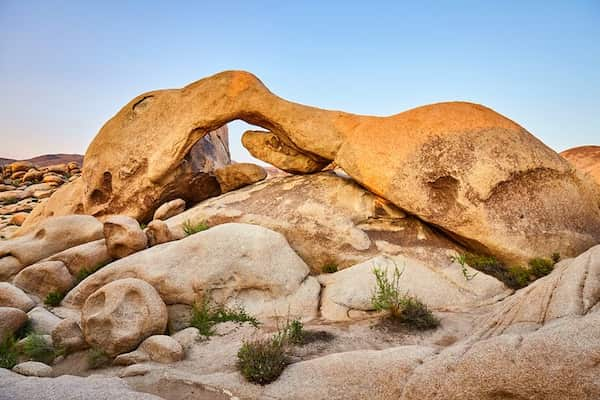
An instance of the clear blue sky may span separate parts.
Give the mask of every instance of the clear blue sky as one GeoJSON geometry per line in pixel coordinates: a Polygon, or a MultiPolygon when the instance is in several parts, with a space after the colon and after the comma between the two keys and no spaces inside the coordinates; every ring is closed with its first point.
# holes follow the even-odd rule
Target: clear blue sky
{"type": "MultiPolygon", "coordinates": [[[[463,100],[485,104],[510,117],[558,151],[581,144],[600,144],[600,1],[442,1],[314,1],[226,1],[196,2],[102,1],[0,1],[0,157],[22,158],[44,153],[83,152],[102,124],[138,93],[159,88],[178,87],[224,69],[246,69],[258,75],[276,94],[294,101],[321,107],[367,114],[387,115],[432,102],[463,100]]],[[[249,156],[238,141],[245,124],[237,123],[230,125],[233,159],[247,160],[249,156]]]]}

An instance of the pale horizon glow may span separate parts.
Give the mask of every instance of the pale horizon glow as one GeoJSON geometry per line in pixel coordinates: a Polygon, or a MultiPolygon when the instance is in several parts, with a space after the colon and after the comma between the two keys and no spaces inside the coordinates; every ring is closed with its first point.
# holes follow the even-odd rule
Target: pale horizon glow
{"type": "MultiPolygon", "coordinates": [[[[557,151],[586,144],[600,144],[600,4],[597,0],[562,2],[555,1],[501,2],[460,1],[386,2],[320,2],[230,1],[223,5],[216,2],[124,2],[28,1],[1,0],[0,11],[0,157],[21,159],[49,153],[83,153],[100,127],[134,96],[153,89],[179,87],[223,70],[242,69],[255,73],[274,93],[289,100],[322,108],[374,115],[389,115],[430,103],[460,100],[483,104],[512,119],[557,151]]],[[[239,161],[254,161],[240,143],[240,135],[249,125],[237,121],[229,125],[232,159],[239,161]]]]}

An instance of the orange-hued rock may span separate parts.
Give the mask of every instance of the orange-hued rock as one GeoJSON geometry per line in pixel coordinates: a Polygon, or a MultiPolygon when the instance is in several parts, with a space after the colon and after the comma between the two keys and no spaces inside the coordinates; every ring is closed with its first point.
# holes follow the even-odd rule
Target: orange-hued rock
{"type": "MultiPolygon", "coordinates": [[[[141,220],[150,217],[155,206],[175,196],[183,177],[187,174],[185,159],[191,148],[210,132],[232,120],[240,119],[263,128],[266,132],[249,131],[241,140],[253,155],[286,171],[307,173],[320,170],[332,161],[365,187],[399,207],[444,230],[479,251],[492,253],[507,261],[520,261],[557,252],[566,255],[578,254],[600,241],[600,210],[594,186],[579,177],[569,163],[516,123],[484,106],[463,102],[453,102],[428,105],[387,117],[366,116],[320,109],[289,102],[272,94],[256,76],[244,71],[226,71],[198,81],[179,89],[153,91],[136,97],[105,124],[87,150],[83,175],[85,212],[98,216],[110,213],[124,213],[141,220]]],[[[212,183],[203,180],[194,186],[207,194],[212,183]]]]}
{"type": "Polygon", "coordinates": [[[560,153],[561,156],[567,160],[578,169],[588,174],[600,185],[600,146],[594,145],[589,145],[587,146],[582,146],[569,149],[560,153]]]}

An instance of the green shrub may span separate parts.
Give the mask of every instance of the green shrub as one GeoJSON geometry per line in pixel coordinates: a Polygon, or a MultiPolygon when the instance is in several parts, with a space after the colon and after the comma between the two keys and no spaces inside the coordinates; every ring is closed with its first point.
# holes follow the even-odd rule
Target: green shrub
{"type": "Polygon", "coordinates": [[[107,365],[111,363],[111,357],[104,351],[100,349],[96,348],[92,348],[88,350],[87,357],[87,361],[89,369],[95,369],[100,368],[107,365]]]}
{"type": "Polygon", "coordinates": [[[534,276],[535,278],[539,278],[547,275],[552,272],[554,266],[554,262],[550,259],[544,258],[536,258],[529,260],[530,271],[534,276]]]}
{"type": "Polygon", "coordinates": [[[299,319],[290,320],[288,319],[283,327],[278,327],[278,332],[274,335],[273,339],[285,345],[292,344],[300,345],[304,344],[305,334],[303,324],[299,319]]]}
{"type": "Polygon", "coordinates": [[[44,304],[54,307],[58,306],[64,298],[65,297],[65,293],[56,290],[47,294],[47,295],[44,300],[44,304]]]}
{"type": "Polygon", "coordinates": [[[183,223],[183,229],[187,237],[188,236],[209,229],[209,227],[206,221],[201,221],[197,223],[193,224],[190,220],[188,220],[183,223]]]}
{"type": "Polygon", "coordinates": [[[504,277],[504,283],[509,287],[513,289],[518,289],[522,288],[526,286],[530,283],[530,274],[529,270],[520,266],[514,266],[507,268],[504,277]]]}
{"type": "Polygon", "coordinates": [[[251,382],[263,385],[273,382],[279,377],[289,362],[285,352],[285,343],[274,338],[267,340],[260,340],[244,342],[237,355],[238,359],[237,364],[241,374],[247,380],[251,382]]]}
{"type": "Polygon", "coordinates": [[[0,368],[4,368],[9,369],[13,368],[17,364],[18,352],[16,346],[16,342],[14,336],[8,335],[0,344],[0,368]]]}
{"type": "Polygon", "coordinates": [[[334,273],[338,271],[338,267],[337,264],[333,263],[327,263],[329,264],[325,264],[322,268],[322,272],[325,273],[334,273]]]}
{"type": "Polygon", "coordinates": [[[469,281],[473,279],[478,273],[469,273],[466,267],[467,265],[467,258],[465,254],[460,254],[457,256],[452,257],[452,261],[459,263],[461,267],[461,271],[465,279],[465,280],[469,281]]]}
{"type": "Polygon", "coordinates": [[[30,334],[24,339],[22,349],[22,353],[31,360],[38,361],[47,364],[51,364],[54,359],[55,359],[56,355],[54,347],[50,343],[45,340],[43,336],[36,334],[30,334]]]}
{"type": "Polygon", "coordinates": [[[423,330],[432,329],[439,326],[440,322],[424,303],[419,300],[418,298],[400,293],[399,286],[399,281],[402,274],[397,267],[395,267],[392,279],[388,278],[387,270],[383,270],[377,267],[373,269],[376,280],[376,287],[371,301],[375,310],[389,312],[389,316],[391,321],[402,324],[412,329],[423,330]]]}
{"type": "Polygon", "coordinates": [[[248,322],[256,327],[259,325],[259,321],[254,317],[250,315],[242,308],[234,309],[212,304],[209,299],[205,299],[204,301],[193,306],[190,321],[191,326],[195,327],[199,330],[200,334],[207,337],[213,335],[214,333],[213,329],[216,324],[224,322],[232,322],[243,323],[248,322]]]}

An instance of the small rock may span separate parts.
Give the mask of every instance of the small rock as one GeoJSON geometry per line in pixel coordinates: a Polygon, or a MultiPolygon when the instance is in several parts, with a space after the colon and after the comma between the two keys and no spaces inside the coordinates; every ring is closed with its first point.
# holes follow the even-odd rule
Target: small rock
{"type": "Polygon", "coordinates": [[[150,365],[145,365],[135,364],[127,367],[123,369],[119,372],[119,377],[121,378],[145,375],[157,367],[150,365]]]}
{"type": "Polygon", "coordinates": [[[114,365],[121,365],[126,366],[140,363],[145,362],[151,360],[148,354],[142,351],[138,350],[133,351],[128,353],[121,354],[116,357],[113,362],[114,365]]]}
{"type": "Polygon", "coordinates": [[[265,179],[267,175],[265,169],[255,164],[249,163],[239,163],[235,164],[231,164],[215,170],[215,173],[223,194],[265,179]]]}
{"type": "Polygon", "coordinates": [[[26,174],[23,176],[22,181],[25,182],[29,182],[38,181],[42,179],[44,174],[42,171],[38,171],[37,169],[33,168],[29,170],[28,170],[26,174]]]}
{"type": "Polygon", "coordinates": [[[28,361],[18,364],[12,368],[12,371],[20,374],[26,376],[47,377],[51,377],[53,372],[53,368],[41,362],[33,361],[28,361]]]}
{"type": "Polygon", "coordinates": [[[24,212],[18,212],[20,213],[13,214],[10,220],[9,219],[9,224],[14,225],[21,226],[29,214],[24,212]]]}
{"type": "Polygon", "coordinates": [[[138,350],[139,350],[147,354],[152,361],[163,363],[170,363],[180,361],[184,358],[184,351],[182,345],[174,339],[165,335],[156,335],[148,338],[141,343],[138,350]]]}
{"type": "Polygon", "coordinates": [[[35,306],[35,302],[26,294],[20,289],[9,283],[4,282],[0,282],[0,307],[10,307],[19,309],[25,312],[27,312],[35,306]]]}
{"type": "Polygon", "coordinates": [[[189,327],[170,335],[175,340],[186,350],[192,347],[196,343],[203,340],[198,329],[194,327],[189,327]]]}
{"type": "Polygon", "coordinates": [[[14,280],[14,284],[28,292],[33,294],[43,300],[50,292],[56,292],[65,293],[73,287],[74,281],[72,276],[63,262],[59,261],[45,261],[27,267],[17,274],[14,280]]]}
{"type": "Polygon", "coordinates": [[[181,212],[185,211],[186,203],[183,199],[176,199],[171,201],[170,201],[163,204],[155,211],[153,219],[156,220],[165,220],[176,215],[181,213],[181,212]]]}
{"type": "Polygon", "coordinates": [[[141,228],[136,220],[130,217],[122,215],[114,215],[105,220],[103,230],[109,255],[114,258],[122,258],[146,248],[147,246],[147,239],[146,235],[141,228]]]}
{"type": "Polygon", "coordinates": [[[62,177],[52,174],[48,174],[50,175],[45,175],[42,180],[43,183],[53,184],[57,185],[61,185],[64,183],[64,179],[62,177]]]}
{"type": "Polygon", "coordinates": [[[0,307],[0,342],[2,342],[9,336],[15,333],[19,328],[25,324],[28,318],[26,313],[20,309],[9,307],[0,307]]]}
{"type": "Polygon", "coordinates": [[[156,219],[151,222],[148,225],[146,232],[145,231],[148,241],[150,247],[175,240],[174,236],[165,222],[159,219],[156,219]]]}
{"type": "Polygon", "coordinates": [[[69,170],[68,165],[64,164],[54,164],[56,165],[51,165],[46,167],[45,169],[47,172],[51,172],[56,173],[61,175],[65,175],[69,173],[69,170]]]}
{"type": "Polygon", "coordinates": [[[32,330],[39,334],[51,335],[53,331],[59,324],[62,320],[51,312],[40,306],[37,306],[27,313],[31,322],[32,330]]]}
{"type": "Polygon", "coordinates": [[[75,352],[81,350],[86,349],[88,346],[84,339],[81,329],[75,320],[71,319],[65,319],[58,324],[52,332],[52,338],[54,345],[58,348],[63,348],[69,353],[75,352]]]}

